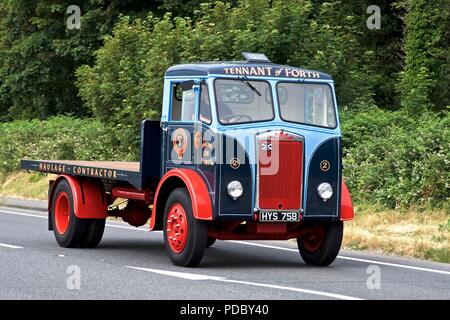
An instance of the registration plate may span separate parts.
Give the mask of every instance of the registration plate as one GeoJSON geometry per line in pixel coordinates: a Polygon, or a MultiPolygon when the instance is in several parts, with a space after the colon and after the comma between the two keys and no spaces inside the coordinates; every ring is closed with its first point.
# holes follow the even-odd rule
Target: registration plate
{"type": "Polygon", "coordinates": [[[261,211],[259,214],[259,221],[262,222],[296,222],[300,221],[300,216],[299,212],[292,212],[270,211],[261,211]]]}

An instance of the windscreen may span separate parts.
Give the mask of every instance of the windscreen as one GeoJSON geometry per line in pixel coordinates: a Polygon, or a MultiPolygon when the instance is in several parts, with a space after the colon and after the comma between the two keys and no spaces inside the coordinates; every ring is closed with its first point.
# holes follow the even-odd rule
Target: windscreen
{"type": "Polygon", "coordinates": [[[264,121],[273,119],[274,115],[273,106],[273,100],[270,86],[268,82],[262,81],[253,81],[244,79],[240,80],[228,79],[217,79],[214,83],[219,121],[223,124],[230,124],[254,122],[264,121]]]}
{"type": "Polygon", "coordinates": [[[332,97],[331,86],[324,84],[285,83],[277,83],[277,91],[280,109],[280,115],[283,120],[287,121],[316,126],[334,128],[336,127],[336,117],[332,97]]]}

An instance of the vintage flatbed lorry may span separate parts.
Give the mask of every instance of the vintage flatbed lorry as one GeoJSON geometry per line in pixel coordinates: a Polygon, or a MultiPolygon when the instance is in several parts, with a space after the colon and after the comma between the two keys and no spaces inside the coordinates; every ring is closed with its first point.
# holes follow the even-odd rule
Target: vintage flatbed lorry
{"type": "Polygon", "coordinates": [[[244,53],[246,61],[199,63],[173,66],[167,70],[164,80],[164,93],[161,121],[143,120],[141,127],[141,149],[140,162],[113,162],[42,160],[22,160],[21,165],[23,169],[57,174],[57,178],[49,183],[48,204],[49,230],[53,230],[58,244],[63,247],[96,247],[104,234],[105,220],[108,216],[120,217],[133,226],[143,226],[149,221],[149,230],[163,230],[166,251],[174,264],[182,266],[196,266],[201,260],[207,247],[217,240],[281,240],[296,239],[301,257],[308,264],[322,266],[332,264],[340,249],[343,233],[343,221],[353,219],[354,215],[350,194],[342,179],[341,136],[333,78],[325,73],[271,63],[263,54],[244,53]]]}

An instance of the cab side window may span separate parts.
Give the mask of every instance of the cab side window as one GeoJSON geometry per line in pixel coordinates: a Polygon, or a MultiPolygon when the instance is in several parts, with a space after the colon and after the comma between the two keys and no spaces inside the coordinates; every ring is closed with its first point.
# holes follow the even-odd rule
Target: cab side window
{"type": "Polygon", "coordinates": [[[181,87],[177,84],[172,85],[172,97],[171,114],[170,121],[193,121],[195,114],[195,94],[194,90],[182,91],[181,87]]]}
{"type": "Polygon", "coordinates": [[[209,95],[209,91],[207,85],[203,84],[201,86],[201,90],[199,120],[202,122],[207,124],[211,124],[212,119],[211,112],[211,105],[209,95]]]}

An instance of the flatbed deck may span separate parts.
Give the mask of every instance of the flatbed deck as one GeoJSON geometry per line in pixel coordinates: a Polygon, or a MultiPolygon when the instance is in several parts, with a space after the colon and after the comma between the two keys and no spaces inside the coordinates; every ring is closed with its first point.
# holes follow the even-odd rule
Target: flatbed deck
{"type": "Polygon", "coordinates": [[[86,161],[64,160],[21,160],[21,167],[26,170],[37,171],[45,173],[62,174],[95,178],[112,181],[118,181],[127,182],[134,186],[140,186],[142,177],[139,162],[123,162],[101,161],[86,161]]]}

